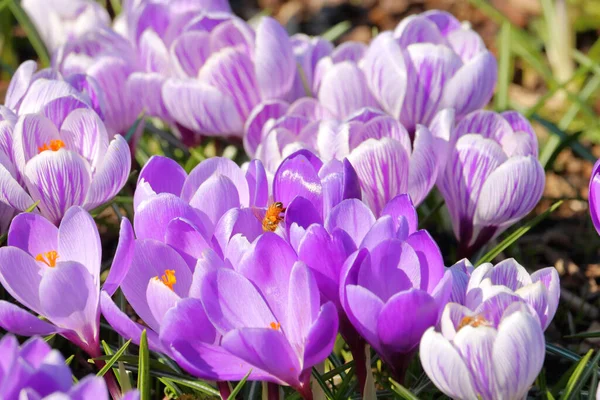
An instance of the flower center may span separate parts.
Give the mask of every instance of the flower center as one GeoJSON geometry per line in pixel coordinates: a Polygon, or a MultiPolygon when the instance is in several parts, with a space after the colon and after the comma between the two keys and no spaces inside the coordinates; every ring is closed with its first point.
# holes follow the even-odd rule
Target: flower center
{"type": "Polygon", "coordinates": [[[42,262],[48,266],[49,267],[55,267],[57,258],[59,258],[58,252],[54,250],[51,250],[51,251],[43,253],[38,254],[35,258],[36,261],[38,261],[42,262]]]}
{"type": "Polygon", "coordinates": [[[279,330],[281,326],[280,323],[276,322],[271,322],[269,325],[270,328],[274,330],[279,330]]]}
{"type": "Polygon", "coordinates": [[[169,269],[168,269],[164,271],[166,272],[159,278],[157,275],[154,279],[162,281],[163,284],[169,288],[169,289],[174,290],[173,287],[176,283],[176,281],[175,270],[169,269]]]}
{"type": "Polygon", "coordinates": [[[458,326],[457,331],[457,332],[461,329],[467,326],[477,327],[482,326],[491,326],[491,323],[484,318],[483,316],[479,315],[473,317],[471,316],[467,316],[462,319],[458,326]]]}
{"type": "Polygon", "coordinates": [[[40,153],[47,150],[56,151],[57,151],[62,148],[65,147],[65,143],[61,140],[57,139],[50,141],[48,145],[48,143],[44,143],[42,146],[38,147],[38,152],[40,153]]]}

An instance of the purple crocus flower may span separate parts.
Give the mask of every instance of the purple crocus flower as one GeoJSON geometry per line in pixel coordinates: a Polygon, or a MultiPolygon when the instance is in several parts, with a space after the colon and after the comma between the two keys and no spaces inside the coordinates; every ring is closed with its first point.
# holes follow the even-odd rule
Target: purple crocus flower
{"type": "Polygon", "coordinates": [[[357,331],[379,354],[390,367],[397,379],[403,380],[406,369],[423,333],[429,327],[437,324],[443,308],[452,293],[452,277],[450,272],[445,270],[440,250],[429,234],[425,230],[416,231],[416,212],[407,196],[399,196],[387,205],[378,221],[365,204],[355,199],[345,200],[332,210],[325,225],[329,232],[344,230],[358,248],[346,261],[340,275],[339,293],[341,305],[347,317],[357,331]]]}
{"type": "Polygon", "coordinates": [[[476,111],[466,116],[454,127],[450,127],[449,140],[450,145],[445,170],[440,172],[437,183],[438,187],[444,198],[451,217],[455,235],[459,242],[461,256],[468,256],[530,212],[541,198],[545,182],[545,175],[541,165],[537,158],[538,153],[536,136],[529,122],[522,115],[512,111],[500,114],[489,111],[476,111]]]}
{"type": "MultiPolygon", "coordinates": [[[[3,168],[0,168],[0,201],[19,211],[24,211],[38,201],[40,213],[57,224],[71,205],[78,205],[90,210],[109,200],[119,192],[126,182],[131,165],[131,159],[128,143],[118,134],[111,142],[104,124],[91,106],[92,102],[86,94],[90,88],[85,77],[74,75],[83,79],[73,82],[82,85],[85,91],[81,92],[74,86],[63,80],[42,78],[43,74],[53,74],[49,69],[35,73],[35,62],[22,64],[11,81],[6,100],[7,107],[17,112],[19,116],[12,129],[12,135],[4,134],[2,151],[8,152],[7,157],[0,158],[3,168]]],[[[6,124],[6,134],[10,124],[6,124]]]]}
{"type": "MultiPolygon", "coordinates": [[[[10,332],[26,336],[58,333],[77,345],[93,357],[101,356],[99,345],[99,300],[100,272],[102,248],[97,228],[93,219],[86,211],[79,207],[72,207],[67,212],[58,228],[39,214],[27,213],[19,214],[12,222],[8,235],[8,246],[0,249],[0,281],[5,289],[20,303],[37,314],[44,316],[43,320],[15,305],[4,300],[0,301],[0,326],[10,332]]],[[[117,266],[124,261],[125,251],[121,250],[112,264],[117,266]]],[[[119,243],[119,249],[125,245],[119,243]]]]}
{"type": "Polygon", "coordinates": [[[494,265],[490,263],[485,263],[474,269],[467,260],[460,261],[451,268],[453,275],[453,293],[452,300],[464,305],[470,309],[475,309],[487,300],[500,295],[503,301],[522,299],[535,310],[540,320],[541,326],[545,330],[553,319],[558,306],[560,294],[560,282],[557,270],[553,267],[544,268],[536,271],[531,275],[515,260],[511,258],[494,265]]]}
{"type": "Polygon", "coordinates": [[[222,337],[219,344],[223,351],[242,360],[241,366],[209,363],[211,354],[202,338],[196,338],[192,332],[202,328],[204,322],[188,317],[195,314],[183,309],[190,324],[186,329],[173,329],[172,346],[176,361],[189,372],[199,377],[208,379],[215,374],[222,379],[240,380],[251,368],[255,379],[291,386],[302,394],[305,399],[312,399],[310,384],[310,371],[313,366],[323,361],[332,350],[338,328],[336,307],[330,302],[321,305],[320,296],[315,278],[305,264],[299,261],[292,247],[277,235],[267,232],[255,241],[242,260],[232,269],[212,266],[204,275],[196,308],[203,307],[208,318],[222,337]]]}
{"type": "Polygon", "coordinates": [[[600,160],[595,163],[593,168],[589,184],[589,210],[592,221],[596,230],[600,235],[600,205],[599,201],[600,195],[600,160]]]}
{"type": "Polygon", "coordinates": [[[290,39],[293,50],[299,67],[291,90],[288,94],[288,100],[292,102],[296,99],[299,99],[308,96],[314,97],[316,93],[314,82],[316,77],[316,70],[318,62],[323,58],[330,55],[334,50],[333,44],[329,41],[318,36],[314,37],[310,37],[304,34],[295,34],[290,39]]]}
{"type": "MultiPolygon", "coordinates": [[[[33,337],[20,346],[16,338],[11,335],[5,335],[0,341],[0,352],[3,361],[0,369],[2,377],[0,381],[0,398],[7,400],[27,399],[26,400],[58,399],[80,400],[87,399],[109,400],[108,393],[104,379],[94,376],[86,377],[74,385],[69,367],[65,364],[65,360],[59,351],[52,349],[41,337],[33,337]]],[[[135,397],[126,397],[130,400],[135,397]]]]}
{"type": "MultiPolygon", "coordinates": [[[[409,132],[413,132],[418,124],[429,125],[437,112],[444,108],[454,108],[459,118],[486,105],[491,98],[497,79],[497,67],[495,58],[486,48],[478,34],[458,21],[449,13],[435,10],[405,18],[394,31],[380,33],[369,46],[361,65],[369,88],[379,104],[387,113],[400,120],[409,132]]],[[[348,86],[345,82],[348,77],[340,76],[337,85],[348,86]]]]}
{"type": "MultiPolygon", "coordinates": [[[[102,92],[103,100],[102,111],[107,128],[111,137],[116,134],[125,135],[132,126],[142,109],[140,94],[134,92],[131,86],[132,74],[140,68],[135,49],[129,41],[109,28],[105,27],[91,30],[69,41],[59,48],[53,58],[53,64],[63,75],[84,74],[92,78],[102,92]]],[[[140,136],[144,124],[140,124],[140,128],[134,137],[140,136]]]]}
{"type": "Polygon", "coordinates": [[[145,108],[151,113],[173,123],[185,142],[192,143],[198,139],[198,134],[233,136],[241,137],[245,121],[253,107],[262,101],[284,98],[292,87],[297,68],[291,44],[286,32],[274,19],[265,17],[254,31],[246,22],[228,12],[229,6],[226,1],[203,2],[210,7],[203,9],[190,7],[195,2],[142,2],[129,13],[127,24],[128,36],[138,49],[139,59],[143,72],[133,74],[132,89],[146,100],[145,108]]]}
{"type": "Polygon", "coordinates": [[[439,331],[432,327],[425,332],[420,343],[420,357],[423,368],[430,379],[443,393],[452,398],[463,399],[472,399],[479,398],[484,400],[499,399],[515,400],[525,398],[529,390],[542,368],[545,355],[545,342],[542,328],[534,311],[522,301],[497,302],[488,300],[475,311],[455,303],[449,303],[444,310],[439,331]]]}
{"type": "MultiPolygon", "coordinates": [[[[13,167],[12,140],[14,128],[18,117],[8,108],[0,105],[0,170],[4,170],[2,173],[16,177],[16,171],[13,167]]],[[[11,206],[0,201],[0,233],[5,234],[8,230],[10,223],[16,212],[16,210],[11,206]]]]}
{"type": "Polygon", "coordinates": [[[44,42],[50,51],[52,53],[62,45],[88,31],[98,27],[105,27],[110,26],[110,17],[107,11],[99,4],[92,0],[24,0],[20,3],[31,19],[44,42]]]}
{"type": "MultiPolygon", "coordinates": [[[[143,233],[137,227],[138,218],[146,218],[142,215],[151,203],[146,201],[156,197],[164,199],[177,197],[176,204],[188,204],[198,212],[199,218],[206,220],[210,225],[214,226],[225,212],[232,208],[245,207],[266,207],[268,199],[268,185],[265,172],[260,161],[254,161],[249,164],[245,172],[232,161],[226,158],[216,157],[205,160],[195,167],[188,175],[181,166],[169,158],[154,155],[146,164],[140,173],[138,180],[138,185],[134,197],[134,206],[136,210],[136,232],[138,236],[143,233]]],[[[164,231],[165,227],[157,226],[168,221],[157,222],[154,215],[148,214],[149,218],[154,220],[159,231],[164,231]]],[[[157,230],[141,228],[151,234],[157,230]]],[[[212,227],[208,232],[212,235],[212,227]]]]}

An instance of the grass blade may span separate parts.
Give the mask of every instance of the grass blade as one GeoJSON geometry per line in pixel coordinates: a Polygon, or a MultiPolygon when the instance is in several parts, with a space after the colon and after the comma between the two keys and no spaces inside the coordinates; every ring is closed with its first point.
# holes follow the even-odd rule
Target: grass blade
{"type": "Polygon", "coordinates": [[[511,24],[505,21],[502,25],[499,40],[499,47],[500,51],[499,58],[499,66],[497,90],[495,101],[495,108],[499,111],[503,111],[507,109],[508,105],[508,91],[511,79],[511,70],[512,72],[511,63],[511,24]]]}
{"type": "Polygon", "coordinates": [[[42,67],[45,68],[50,66],[50,55],[36,28],[25,11],[23,9],[17,0],[9,0],[8,6],[18,23],[25,32],[32,46],[36,52],[40,61],[42,67]]]}
{"type": "Polygon", "coordinates": [[[329,29],[321,35],[325,39],[333,42],[338,39],[351,28],[352,24],[348,21],[342,21],[329,29]]]}
{"type": "Polygon", "coordinates": [[[556,202],[543,213],[537,216],[533,219],[529,221],[523,226],[519,228],[507,237],[504,240],[478,260],[475,266],[478,266],[486,262],[490,262],[503,251],[515,242],[526,233],[547,217],[559,207],[564,202],[561,200],[556,202]]]}
{"type": "Polygon", "coordinates": [[[146,330],[144,329],[141,335],[139,349],[139,361],[138,380],[137,384],[140,395],[140,400],[150,400],[151,383],[150,372],[149,357],[149,353],[146,330]]]}
{"type": "Polygon", "coordinates": [[[579,394],[579,391],[591,376],[600,358],[600,351],[595,355],[591,363],[588,363],[593,353],[592,349],[580,360],[568,381],[561,399],[570,400],[579,394]]]}
{"type": "Polygon", "coordinates": [[[246,383],[248,378],[251,373],[251,369],[244,377],[236,386],[230,394],[227,400],[235,400],[235,399],[237,395],[242,389],[246,383]]]}
{"type": "Polygon", "coordinates": [[[129,340],[112,356],[100,370],[97,374],[97,376],[101,377],[105,375],[112,366],[117,362],[119,358],[125,351],[131,342],[131,340],[129,340]]]}
{"type": "Polygon", "coordinates": [[[389,380],[392,386],[392,390],[397,394],[403,399],[408,400],[419,400],[419,398],[413,394],[407,389],[403,386],[391,378],[389,378],[389,380]]]}

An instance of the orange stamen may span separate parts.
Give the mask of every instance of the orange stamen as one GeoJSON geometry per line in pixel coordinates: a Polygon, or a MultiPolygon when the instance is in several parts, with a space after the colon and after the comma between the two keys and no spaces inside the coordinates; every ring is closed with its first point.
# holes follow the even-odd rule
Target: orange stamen
{"type": "Polygon", "coordinates": [[[39,154],[40,153],[47,150],[56,151],[57,151],[62,148],[65,147],[65,143],[61,140],[57,139],[49,141],[49,144],[45,143],[42,146],[38,147],[39,154]]]}
{"type": "Polygon", "coordinates": [[[467,316],[463,318],[458,326],[457,331],[458,331],[466,326],[478,327],[481,326],[491,326],[490,322],[486,320],[483,316],[479,315],[474,317],[468,316],[467,316]]]}
{"type": "Polygon", "coordinates": [[[49,267],[55,267],[57,258],[59,258],[58,252],[54,250],[45,253],[41,253],[36,256],[34,260],[42,262],[45,264],[49,267]]]}
{"type": "Polygon", "coordinates": [[[154,279],[162,281],[162,283],[166,285],[169,289],[174,290],[173,287],[176,282],[175,270],[173,270],[167,269],[163,275],[159,278],[157,275],[154,279]]]}
{"type": "Polygon", "coordinates": [[[271,322],[269,325],[270,328],[274,330],[279,330],[281,326],[280,323],[276,322],[271,322]]]}

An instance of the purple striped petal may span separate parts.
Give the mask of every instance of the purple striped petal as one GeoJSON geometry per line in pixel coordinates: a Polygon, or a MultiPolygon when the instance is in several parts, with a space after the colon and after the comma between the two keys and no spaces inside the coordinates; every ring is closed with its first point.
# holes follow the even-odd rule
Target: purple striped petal
{"type": "Polygon", "coordinates": [[[269,17],[263,17],[256,31],[256,47],[254,53],[254,59],[257,83],[262,100],[273,99],[281,99],[291,90],[296,72],[296,61],[288,35],[284,28],[274,19],[269,17]]]}
{"type": "Polygon", "coordinates": [[[140,63],[145,71],[169,74],[170,68],[169,52],[160,36],[153,29],[146,29],[143,33],[140,39],[139,45],[140,63]]]}
{"type": "Polygon", "coordinates": [[[252,160],[249,164],[245,176],[248,184],[250,197],[249,202],[249,206],[262,207],[266,207],[269,193],[269,185],[264,167],[260,160],[252,160]]]}
{"type": "Polygon", "coordinates": [[[457,117],[463,116],[470,112],[481,108],[487,104],[491,98],[497,81],[497,61],[491,53],[486,51],[476,56],[466,64],[460,68],[446,84],[441,103],[441,107],[451,107],[455,108],[457,117]]]}
{"type": "Polygon", "coordinates": [[[423,15],[413,15],[402,20],[395,29],[393,34],[399,45],[403,48],[405,48],[412,44],[419,43],[446,44],[446,41],[435,23],[431,20],[423,15]]]}
{"type": "Polygon", "coordinates": [[[213,55],[200,70],[198,77],[200,81],[205,82],[215,88],[221,93],[228,96],[233,100],[238,114],[245,119],[249,115],[251,111],[260,101],[257,78],[252,61],[248,55],[242,50],[233,48],[227,48],[213,55]]]}
{"type": "Polygon", "coordinates": [[[25,164],[32,158],[39,153],[39,148],[53,140],[60,138],[59,133],[55,125],[48,119],[41,115],[34,114],[21,116],[17,122],[14,129],[13,146],[15,166],[21,174],[25,174],[25,164]]]}
{"type": "Polygon", "coordinates": [[[180,76],[184,78],[188,77],[192,78],[197,76],[200,69],[210,54],[209,40],[210,36],[208,32],[190,31],[180,34],[171,45],[170,50],[170,54],[173,66],[180,76]]]}
{"type": "Polygon", "coordinates": [[[542,167],[538,160],[530,156],[524,157],[518,156],[510,159],[500,166],[491,174],[482,186],[475,216],[475,223],[482,226],[493,225],[506,227],[510,224],[523,217],[533,209],[541,197],[544,189],[545,181],[545,175],[542,167]]]}
{"type": "Polygon", "coordinates": [[[409,164],[408,191],[415,205],[419,205],[427,196],[435,184],[438,175],[439,157],[436,151],[434,151],[435,145],[434,138],[426,127],[421,125],[417,125],[414,143],[414,149],[410,158],[409,164]]]}
{"type": "Polygon", "coordinates": [[[268,101],[262,102],[253,109],[246,121],[244,129],[244,148],[250,157],[254,156],[257,147],[260,143],[263,136],[263,128],[268,121],[272,119],[277,119],[283,116],[289,108],[289,104],[279,100],[270,100],[268,101]]]}
{"type": "Polygon", "coordinates": [[[426,43],[410,45],[404,52],[404,58],[407,74],[407,86],[400,119],[404,126],[410,131],[414,130],[418,123],[428,125],[438,110],[442,108],[442,100],[445,93],[450,93],[444,89],[450,80],[462,65],[460,58],[451,50],[444,46],[426,43]]]}
{"type": "Polygon", "coordinates": [[[75,151],[87,160],[91,168],[93,173],[100,167],[99,163],[101,162],[105,155],[106,148],[108,147],[108,134],[103,123],[95,112],[89,109],[79,109],[70,113],[61,127],[60,137],[63,141],[67,149],[75,151]]]}
{"type": "Polygon", "coordinates": [[[92,209],[111,199],[118,194],[125,184],[128,178],[131,167],[131,152],[127,143],[120,135],[116,135],[109,145],[101,165],[94,175],[86,197],[84,207],[87,209],[92,209]]]}
{"type": "Polygon", "coordinates": [[[34,200],[40,200],[39,207],[43,215],[57,224],[71,206],[83,204],[89,189],[91,177],[89,165],[80,155],[72,151],[61,149],[57,151],[46,150],[33,158],[27,163],[26,172],[26,182],[29,192],[34,200]]]}
{"type": "Polygon", "coordinates": [[[339,119],[344,119],[354,112],[364,107],[377,107],[377,104],[371,93],[364,74],[355,64],[345,61],[334,66],[324,75],[318,94],[318,98],[321,103],[335,114],[339,119]]]}
{"type": "Polygon", "coordinates": [[[232,97],[220,90],[196,79],[183,80],[179,79],[167,79],[162,88],[162,97],[166,108],[170,115],[176,122],[193,131],[206,134],[239,135],[243,130],[243,124],[242,115],[237,111],[236,106],[232,97]]]}
{"type": "Polygon", "coordinates": [[[408,188],[409,168],[409,157],[403,145],[397,141],[386,137],[380,140],[370,139],[364,142],[351,152],[348,159],[354,168],[360,180],[364,199],[375,215],[379,215],[386,203],[398,194],[406,193],[408,188]]]}
{"type": "MultiPolygon", "coordinates": [[[[133,72],[127,79],[126,86],[126,91],[131,99],[135,99],[140,102],[140,108],[145,110],[150,115],[165,119],[169,119],[169,112],[163,98],[163,86],[166,80],[165,76],[157,73],[153,73],[133,72]]],[[[142,110],[136,110],[139,112],[142,110]]]]}
{"type": "Polygon", "coordinates": [[[14,73],[10,81],[5,97],[5,106],[13,110],[17,108],[30,85],[33,75],[37,69],[37,63],[31,59],[21,64],[14,73]]]}

